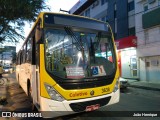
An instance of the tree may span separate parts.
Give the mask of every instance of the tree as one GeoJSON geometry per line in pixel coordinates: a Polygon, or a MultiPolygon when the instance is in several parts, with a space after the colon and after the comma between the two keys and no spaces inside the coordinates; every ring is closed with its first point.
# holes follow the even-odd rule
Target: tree
{"type": "Polygon", "coordinates": [[[32,22],[35,20],[41,10],[48,9],[50,9],[46,6],[45,1],[46,0],[0,0],[0,43],[3,42],[7,41],[10,42],[18,42],[19,39],[24,39],[24,29],[25,21],[32,22]]]}

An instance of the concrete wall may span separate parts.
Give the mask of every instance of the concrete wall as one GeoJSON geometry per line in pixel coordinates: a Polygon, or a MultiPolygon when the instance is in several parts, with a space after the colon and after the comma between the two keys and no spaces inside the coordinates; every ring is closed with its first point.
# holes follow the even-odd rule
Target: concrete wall
{"type": "Polygon", "coordinates": [[[160,63],[159,65],[160,61],[160,56],[155,56],[153,57],[147,57],[146,61],[150,64],[149,65],[146,70],[147,80],[149,80],[149,82],[151,82],[160,83],[160,63]]]}
{"type": "Polygon", "coordinates": [[[160,83],[160,56],[154,56],[152,57],[146,57],[140,58],[140,77],[141,79],[139,80],[155,83],[160,83]]]}
{"type": "Polygon", "coordinates": [[[144,58],[140,58],[139,61],[140,68],[138,69],[140,69],[139,72],[139,76],[141,81],[146,81],[147,80],[146,77],[146,59],[144,58]]]}
{"type": "MultiPolygon", "coordinates": [[[[146,2],[147,4],[147,0],[144,0],[140,2],[135,2],[135,12],[136,16],[135,14],[136,30],[136,35],[138,39],[138,43],[136,44],[138,44],[137,55],[141,57],[143,56],[147,56],[158,55],[157,52],[147,53],[149,52],[145,49],[152,49],[150,48],[156,49],[151,46],[157,47],[156,50],[160,50],[159,48],[160,40],[159,41],[160,37],[160,26],[154,26],[151,28],[147,29],[143,29],[142,26],[142,14],[146,13],[144,12],[144,8],[143,7],[146,2]]],[[[154,7],[158,6],[159,7],[158,4],[158,1],[152,4],[149,4],[148,7],[149,10],[145,12],[148,12],[152,10],[155,9],[154,7]],[[153,9],[152,9],[150,8],[153,8],[153,9]]],[[[154,49],[153,51],[155,51],[154,49]]]]}
{"type": "Polygon", "coordinates": [[[136,32],[137,40],[138,44],[137,49],[137,55],[139,58],[140,77],[140,80],[145,81],[151,82],[160,83],[160,46],[160,25],[149,27],[151,28],[143,29],[142,24],[142,14],[144,14],[153,10],[160,6],[158,2],[158,0],[155,2],[151,4],[148,4],[148,10],[146,11],[144,11],[144,4],[148,3],[148,1],[146,0],[136,0],[135,3],[135,14],[136,32]]]}

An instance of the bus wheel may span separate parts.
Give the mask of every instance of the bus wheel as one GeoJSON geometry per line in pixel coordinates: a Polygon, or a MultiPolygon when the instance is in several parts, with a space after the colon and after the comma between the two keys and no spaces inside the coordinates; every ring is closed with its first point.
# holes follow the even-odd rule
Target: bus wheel
{"type": "Polygon", "coordinates": [[[33,99],[32,101],[31,91],[31,87],[29,81],[27,84],[27,93],[29,98],[32,103],[33,99]]]}

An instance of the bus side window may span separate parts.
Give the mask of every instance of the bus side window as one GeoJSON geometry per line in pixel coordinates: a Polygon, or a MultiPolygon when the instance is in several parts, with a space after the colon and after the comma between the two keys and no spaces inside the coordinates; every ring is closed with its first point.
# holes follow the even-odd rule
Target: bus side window
{"type": "Polygon", "coordinates": [[[18,57],[18,62],[17,60],[18,64],[19,65],[20,65],[21,53],[22,52],[19,52],[18,57]]]}
{"type": "Polygon", "coordinates": [[[40,43],[41,42],[42,34],[41,21],[39,21],[39,22],[36,26],[35,35],[35,39],[36,43],[40,43]]]}
{"type": "Polygon", "coordinates": [[[19,53],[17,53],[16,58],[16,64],[19,65],[19,53]]]}
{"type": "Polygon", "coordinates": [[[25,63],[26,61],[25,62],[26,58],[26,43],[23,48],[23,61],[21,62],[25,63]]]}
{"type": "Polygon", "coordinates": [[[19,60],[20,66],[22,63],[22,59],[23,61],[22,56],[23,58],[22,53],[22,49],[19,56],[20,59],[19,60]]]}
{"type": "Polygon", "coordinates": [[[31,49],[32,47],[31,54],[31,61],[32,65],[35,65],[36,63],[36,54],[35,50],[36,52],[35,45],[35,37],[34,33],[31,37],[31,49]]]}
{"type": "Polygon", "coordinates": [[[31,56],[32,58],[31,51],[31,38],[29,38],[27,42],[26,53],[26,62],[31,63],[31,56]]]}

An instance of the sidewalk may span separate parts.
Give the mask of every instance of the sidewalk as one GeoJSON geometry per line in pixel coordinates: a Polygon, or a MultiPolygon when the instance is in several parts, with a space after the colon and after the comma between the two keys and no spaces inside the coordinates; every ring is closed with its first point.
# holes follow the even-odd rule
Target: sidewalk
{"type": "Polygon", "coordinates": [[[31,111],[31,109],[32,107],[28,97],[22,89],[22,88],[19,87],[15,77],[15,74],[13,73],[8,76],[5,76],[5,75],[2,77],[6,79],[5,84],[0,86],[0,112],[3,111],[31,111]]]}
{"type": "MultiPolygon", "coordinates": [[[[3,82],[4,83],[0,85],[0,109],[2,104],[3,105],[6,104],[7,94],[6,92],[7,84],[8,81],[7,78],[0,78],[3,82]]],[[[0,110],[1,112],[1,108],[0,110]]]]}
{"type": "Polygon", "coordinates": [[[160,91],[160,83],[153,83],[145,81],[141,81],[132,79],[127,79],[129,84],[128,87],[133,87],[143,89],[156,91],[160,91]]]}

